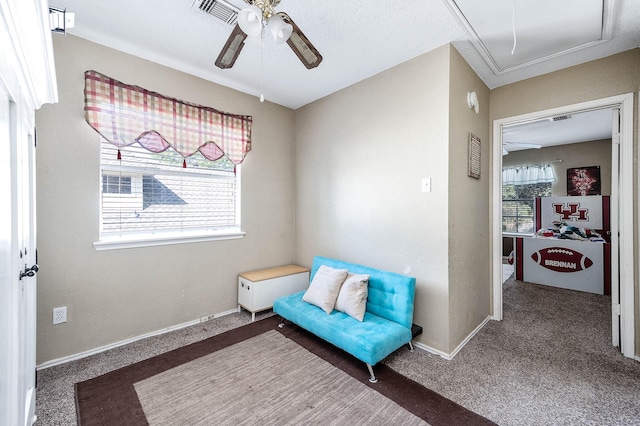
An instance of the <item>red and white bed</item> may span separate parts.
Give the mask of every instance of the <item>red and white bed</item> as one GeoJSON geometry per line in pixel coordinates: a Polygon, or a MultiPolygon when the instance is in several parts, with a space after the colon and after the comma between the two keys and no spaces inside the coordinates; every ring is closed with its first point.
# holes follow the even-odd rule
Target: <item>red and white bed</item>
{"type": "Polygon", "coordinates": [[[599,294],[610,294],[610,243],[606,241],[610,227],[609,196],[569,196],[565,197],[536,197],[535,214],[537,234],[533,237],[515,237],[515,271],[516,279],[539,284],[599,294]]]}

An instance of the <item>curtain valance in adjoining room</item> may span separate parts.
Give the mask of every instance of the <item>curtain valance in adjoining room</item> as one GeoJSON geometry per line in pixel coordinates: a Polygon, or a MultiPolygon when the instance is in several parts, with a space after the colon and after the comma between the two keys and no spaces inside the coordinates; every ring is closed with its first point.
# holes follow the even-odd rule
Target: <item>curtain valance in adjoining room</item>
{"type": "Polygon", "coordinates": [[[199,151],[206,158],[213,161],[225,156],[235,164],[240,164],[251,149],[251,136],[252,116],[221,112],[209,107],[193,104],[158,94],[136,86],[125,84],[95,71],[85,71],[85,118],[89,125],[108,141],[119,148],[137,143],[151,152],[162,152],[171,147],[183,157],[188,157],[199,151]]]}
{"type": "Polygon", "coordinates": [[[556,181],[555,175],[552,166],[545,162],[544,164],[522,165],[503,168],[502,175],[503,185],[525,185],[543,183],[551,183],[556,181]]]}

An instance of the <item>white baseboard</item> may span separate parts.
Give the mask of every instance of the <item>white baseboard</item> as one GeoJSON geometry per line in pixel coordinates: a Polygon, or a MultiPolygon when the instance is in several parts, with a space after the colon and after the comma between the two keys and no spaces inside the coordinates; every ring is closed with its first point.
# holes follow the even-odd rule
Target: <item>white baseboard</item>
{"type": "Polygon", "coordinates": [[[451,359],[448,354],[445,353],[422,343],[413,341],[413,346],[420,349],[439,356],[445,359],[449,360],[451,359]]]}
{"type": "MultiPolygon", "coordinates": [[[[36,366],[36,370],[41,370],[80,359],[109,350],[118,347],[147,338],[163,334],[188,327],[203,322],[201,318],[161,329],[120,341],[79,353],[47,361],[36,366]]],[[[209,316],[201,317],[206,319],[217,318],[239,312],[239,308],[236,308],[231,310],[209,316]]]]}
{"type": "MultiPolygon", "coordinates": [[[[168,327],[141,335],[79,353],[47,361],[36,366],[36,370],[41,370],[51,367],[80,359],[147,338],[167,333],[201,323],[202,319],[198,319],[168,327]]],[[[419,342],[413,342],[413,346],[426,351],[437,355],[447,360],[451,360],[492,318],[488,317],[470,333],[451,354],[446,353],[419,342]]],[[[201,318],[217,318],[239,312],[238,308],[208,316],[201,318]]]]}
{"type": "Polygon", "coordinates": [[[486,319],[476,327],[456,348],[453,352],[449,354],[433,348],[427,345],[417,342],[413,342],[413,345],[418,348],[437,355],[447,360],[452,360],[467,343],[492,319],[489,315],[486,319]]]}

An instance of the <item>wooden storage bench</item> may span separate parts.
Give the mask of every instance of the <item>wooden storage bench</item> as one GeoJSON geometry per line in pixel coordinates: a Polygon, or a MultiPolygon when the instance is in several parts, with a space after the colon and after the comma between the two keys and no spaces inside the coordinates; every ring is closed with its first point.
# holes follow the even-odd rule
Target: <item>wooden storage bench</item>
{"type": "Polygon", "coordinates": [[[296,265],[286,265],[277,267],[246,272],[239,274],[238,281],[238,300],[239,310],[243,308],[252,313],[252,321],[255,321],[255,313],[264,310],[272,308],[274,300],[280,297],[308,289],[309,283],[309,268],[296,265]]]}

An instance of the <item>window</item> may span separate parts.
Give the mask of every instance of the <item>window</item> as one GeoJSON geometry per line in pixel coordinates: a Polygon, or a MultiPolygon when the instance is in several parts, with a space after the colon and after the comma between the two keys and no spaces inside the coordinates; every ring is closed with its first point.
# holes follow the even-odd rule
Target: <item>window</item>
{"type": "Polygon", "coordinates": [[[93,244],[96,249],[128,247],[240,237],[240,179],[236,169],[251,149],[252,116],[227,113],[207,106],[197,105],[118,81],[95,71],[85,71],[84,108],[86,121],[103,139],[101,143],[101,171],[102,175],[100,241],[93,244]]]}
{"type": "Polygon", "coordinates": [[[534,197],[551,196],[551,183],[538,183],[540,184],[517,185],[503,185],[502,194],[502,232],[525,234],[532,234],[536,232],[534,228],[535,223],[534,210],[534,197]]]}
{"type": "Polygon", "coordinates": [[[102,179],[102,193],[119,194],[131,194],[131,177],[127,176],[114,175],[104,174],[103,172],[102,179]]]}
{"type": "Polygon", "coordinates": [[[101,143],[101,164],[102,182],[100,238],[101,242],[129,240],[157,240],[229,235],[240,233],[239,189],[240,179],[235,170],[235,165],[225,157],[216,161],[207,160],[199,152],[185,159],[171,148],[161,153],[153,153],[136,144],[120,149],[122,159],[118,161],[118,148],[103,139],[101,143]],[[183,169],[183,160],[187,167],[183,169]]]}
{"type": "Polygon", "coordinates": [[[508,167],[503,169],[502,203],[502,232],[520,234],[535,234],[534,200],[537,197],[552,196],[552,183],[556,181],[552,167],[548,164],[538,164],[536,165],[529,165],[508,167]]]}

